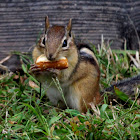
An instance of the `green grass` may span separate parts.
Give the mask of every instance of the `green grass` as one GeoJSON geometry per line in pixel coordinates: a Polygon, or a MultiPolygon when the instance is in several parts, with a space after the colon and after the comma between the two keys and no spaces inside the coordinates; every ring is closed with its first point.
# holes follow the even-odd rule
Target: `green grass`
{"type": "MultiPolygon", "coordinates": [[[[81,114],[76,110],[69,109],[63,110],[53,107],[46,97],[45,94],[45,89],[42,89],[40,96],[40,92],[39,83],[28,72],[29,66],[22,65],[25,74],[24,76],[16,75],[16,79],[14,74],[11,76],[7,74],[5,77],[0,76],[0,139],[7,140],[15,139],[32,140],[37,140],[35,139],[44,140],[49,139],[80,140],[84,139],[91,140],[98,140],[102,139],[117,140],[123,140],[134,139],[136,140],[140,138],[140,108],[137,97],[134,102],[130,102],[127,108],[122,104],[118,103],[116,105],[112,105],[112,103],[108,103],[106,99],[104,100],[104,104],[96,106],[92,105],[92,109],[85,114],[81,114]]],[[[128,77],[131,77],[138,74],[140,70],[134,65],[127,54],[127,51],[119,51],[111,50],[109,46],[102,44],[102,46],[98,48],[98,50],[93,47],[95,54],[96,55],[100,65],[101,75],[101,79],[100,86],[101,90],[111,85],[115,81],[121,80],[128,77]]],[[[139,87],[138,92],[139,94],[139,87]]]]}

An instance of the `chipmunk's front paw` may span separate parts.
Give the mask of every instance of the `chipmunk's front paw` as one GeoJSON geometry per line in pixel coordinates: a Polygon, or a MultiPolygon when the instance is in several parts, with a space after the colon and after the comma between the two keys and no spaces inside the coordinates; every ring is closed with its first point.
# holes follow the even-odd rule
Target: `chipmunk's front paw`
{"type": "Polygon", "coordinates": [[[37,65],[33,64],[32,64],[30,68],[29,73],[34,74],[41,71],[41,68],[37,67],[37,65]]]}
{"type": "Polygon", "coordinates": [[[53,77],[57,77],[58,74],[59,76],[60,70],[56,69],[50,68],[47,69],[42,71],[41,68],[40,69],[37,65],[33,64],[35,65],[31,65],[31,67],[29,73],[35,75],[35,77],[39,77],[37,76],[42,75],[42,77],[46,77],[50,78],[53,77]]]}

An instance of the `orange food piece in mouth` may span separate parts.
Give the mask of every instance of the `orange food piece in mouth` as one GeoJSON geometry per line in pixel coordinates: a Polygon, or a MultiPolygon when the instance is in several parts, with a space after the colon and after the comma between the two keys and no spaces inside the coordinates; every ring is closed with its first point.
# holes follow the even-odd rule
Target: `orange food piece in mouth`
{"type": "Polygon", "coordinates": [[[66,57],[62,57],[55,61],[49,61],[45,55],[43,53],[42,55],[38,57],[35,63],[42,71],[47,69],[50,68],[59,69],[60,70],[68,68],[68,61],[66,57]]]}

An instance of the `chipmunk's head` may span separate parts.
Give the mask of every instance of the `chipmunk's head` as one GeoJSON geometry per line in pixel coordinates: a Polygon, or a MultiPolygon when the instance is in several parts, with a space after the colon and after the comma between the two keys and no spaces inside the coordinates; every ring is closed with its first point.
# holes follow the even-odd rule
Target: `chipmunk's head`
{"type": "Polygon", "coordinates": [[[68,25],[66,26],[62,26],[56,25],[50,26],[48,17],[46,17],[45,20],[45,33],[41,40],[41,45],[44,49],[44,53],[48,59],[53,61],[62,56],[65,57],[67,57],[69,55],[69,51],[72,47],[73,42],[73,38],[71,34],[72,25],[72,21],[70,18],[68,25]]]}

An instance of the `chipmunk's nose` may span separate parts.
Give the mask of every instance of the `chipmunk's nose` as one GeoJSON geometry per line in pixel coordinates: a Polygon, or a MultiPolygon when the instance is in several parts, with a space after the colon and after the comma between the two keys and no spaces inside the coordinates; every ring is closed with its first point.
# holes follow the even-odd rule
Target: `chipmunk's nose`
{"type": "Polygon", "coordinates": [[[52,54],[49,54],[48,59],[48,60],[52,61],[55,60],[55,59],[52,54]]]}

